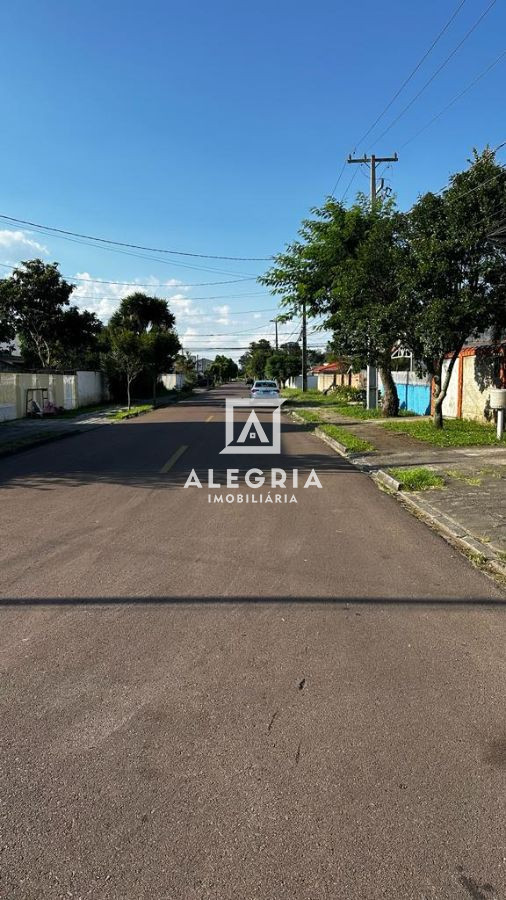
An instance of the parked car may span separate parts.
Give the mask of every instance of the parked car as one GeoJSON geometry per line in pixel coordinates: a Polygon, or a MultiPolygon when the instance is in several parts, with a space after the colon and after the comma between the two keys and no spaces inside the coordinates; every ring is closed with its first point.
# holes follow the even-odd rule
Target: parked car
{"type": "Polygon", "coordinates": [[[278,387],[275,381],[269,380],[256,380],[251,389],[251,395],[253,399],[265,399],[274,398],[279,399],[280,396],[278,387]]]}

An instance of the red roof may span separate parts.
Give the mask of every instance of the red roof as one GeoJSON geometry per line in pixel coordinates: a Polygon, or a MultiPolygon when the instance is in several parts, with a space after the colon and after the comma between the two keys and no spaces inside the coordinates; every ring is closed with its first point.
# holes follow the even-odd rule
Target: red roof
{"type": "Polygon", "coordinates": [[[348,372],[350,368],[350,364],[343,360],[339,360],[333,362],[315,366],[312,370],[313,374],[344,374],[348,372]]]}

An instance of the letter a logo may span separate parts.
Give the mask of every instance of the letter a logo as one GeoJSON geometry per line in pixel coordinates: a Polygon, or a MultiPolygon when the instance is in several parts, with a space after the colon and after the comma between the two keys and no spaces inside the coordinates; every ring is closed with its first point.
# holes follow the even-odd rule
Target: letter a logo
{"type": "Polygon", "coordinates": [[[259,439],[261,443],[268,444],[269,440],[254,410],[252,410],[236,442],[243,445],[248,440],[252,441],[259,439]]]}

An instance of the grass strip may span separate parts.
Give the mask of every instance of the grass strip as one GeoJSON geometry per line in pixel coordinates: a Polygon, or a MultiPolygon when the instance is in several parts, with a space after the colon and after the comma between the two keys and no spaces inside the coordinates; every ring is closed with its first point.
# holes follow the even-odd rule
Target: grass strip
{"type": "Polygon", "coordinates": [[[152,404],[142,404],[144,405],[133,406],[129,409],[121,409],[109,414],[108,418],[114,421],[119,421],[136,417],[152,411],[154,407],[152,404]]]}
{"type": "Polygon", "coordinates": [[[386,421],[381,424],[390,431],[409,435],[415,439],[441,447],[459,447],[500,444],[506,444],[506,432],[500,443],[497,439],[494,426],[470,420],[460,419],[446,419],[443,429],[436,429],[432,420],[424,419],[420,421],[403,422],[399,421],[386,421]]]}
{"type": "Polygon", "coordinates": [[[444,479],[429,469],[424,467],[414,467],[412,468],[391,468],[387,470],[387,473],[400,482],[403,490],[410,491],[420,491],[444,487],[444,479]]]}
{"type": "Polygon", "coordinates": [[[321,424],[319,427],[321,431],[344,446],[348,451],[355,452],[362,452],[371,451],[376,449],[371,443],[353,434],[344,427],[331,424],[321,424]]]}

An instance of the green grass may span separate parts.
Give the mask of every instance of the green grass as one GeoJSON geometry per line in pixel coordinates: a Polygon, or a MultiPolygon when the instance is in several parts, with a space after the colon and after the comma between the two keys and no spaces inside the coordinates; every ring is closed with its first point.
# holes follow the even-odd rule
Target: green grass
{"type": "Polygon", "coordinates": [[[347,428],[325,422],[318,410],[303,410],[298,409],[296,415],[310,425],[318,426],[322,432],[342,444],[348,450],[352,452],[363,452],[376,449],[371,443],[358,437],[350,432],[347,428]]]}
{"type": "Polygon", "coordinates": [[[297,416],[302,419],[309,424],[317,424],[322,422],[321,416],[317,410],[297,410],[297,416]]]}
{"type": "Polygon", "coordinates": [[[421,467],[415,467],[411,468],[392,468],[387,470],[392,477],[401,483],[403,489],[409,491],[421,491],[436,488],[440,488],[444,486],[444,479],[427,468],[421,467]]]}
{"type": "MultiPolygon", "coordinates": [[[[299,389],[286,388],[282,390],[281,394],[288,406],[324,407],[330,411],[340,415],[361,419],[382,419],[382,409],[366,409],[361,402],[347,402],[342,400],[337,392],[326,394],[314,389],[304,392],[299,389]]],[[[412,416],[416,414],[408,410],[399,410],[399,417],[412,416]]]]}
{"type": "Polygon", "coordinates": [[[108,417],[109,418],[115,421],[119,421],[130,418],[150,412],[153,408],[153,404],[142,404],[144,405],[132,406],[129,411],[127,408],[110,413],[108,417]]]}
{"type": "Polygon", "coordinates": [[[450,477],[463,482],[470,486],[479,486],[482,482],[482,478],[478,475],[470,475],[460,470],[446,470],[446,474],[450,477]]]}
{"type": "MultiPolygon", "coordinates": [[[[488,425],[469,420],[455,419],[446,419],[443,429],[436,429],[432,420],[424,419],[420,421],[403,422],[399,421],[385,421],[383,424],[388,430],[408,435],[418,440],[442,447],[457,447],[487,445],[497,444],[496,431],[494,425],[488,425]]],[[[506,433],[501,443],[506,444],[506,433]]]]}
{"type": "Polygon", "coordinates": [[[327,406],[336,404],[336,395],[330,393],[326,395],[315,389],[311,389],[304,392],[300,389],[284,388],[281,393],[282,397],[286,399],[287,403],[294,406],[327,406]]]}
{"type": "Polygon", "coordinates": [[[371,443],[356,436],[343,427],[330,424],[321,424],[319,429],[330,437],[342,444],[348,451],[355,452],[364,452],[376,449],[371,443]]]}
{"type": "MultiPolygon", "coordinates": [[[[336,404],[328,408],[328,412],[333,412],[339,415],[363,420],[372,419],[381,419],[383,418],[381,409],[367,409],[359,404],[336,404]]],[[[416,414],[408,410],[399,410],[399,417],[412,416],[416,414]]]]}

